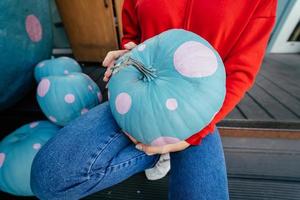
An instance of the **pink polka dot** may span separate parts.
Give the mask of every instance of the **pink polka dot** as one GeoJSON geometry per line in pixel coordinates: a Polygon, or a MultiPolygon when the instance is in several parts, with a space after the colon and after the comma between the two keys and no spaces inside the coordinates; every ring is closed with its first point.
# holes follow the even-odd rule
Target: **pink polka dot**
{"type": "Polygon", "coordinates": [[[64,74],[69,74],[69,71],[68,70],[64,70],[64,74]]]}
{"type": "Polygon", "coordinates": [[[165,136],[165,137],[163,136],[161,137],[160,137],[152,141],[151,144],[153,146],[163,146],[169,144],[174,144],[180,142],[181,140],[177,138],[173,137],[165,136]]]}
{"type": "Polygon", "coordinates": [[[48,117],[50,121],[55,122],[53,123],[57,122],[57,119],[55,117],[51,116],[48,117]]]}
{"type": "Polygon", "coordinates": [[[25,24],[27,33],[32,41],[35,42],[37,42],[41,40],[42,36],[42,28],[39,19],[34,15],[29,15],[26,17],[26,21],[25,24]]]}
{"type": "Polygon", "coordinates": [[[83,108],[81,111],[81,115],[82,115],[88,112],[89,110],[87,108],[83,108]]]}
{"type": "Polygon", "coordinates": [[[88,88],[91,92],[93,89],[94,88],[90,85],[88,85],[88,88]]]}
{"type": "Polygon", "coordinates": [[[172,111],[177,109],[178,105],[177,100],[173,98],[168,98],[170,99],[167,99],[166,103],[166,107],[170,110],[172,111]]]}
{"type": "Polygon", "coordinates": [[[212,50],[201,43],[200,42],[192,41],[191,41],[183,43],[175,52],[174,57],[174,65],[177,71],[184,76],[191,77],[189,78],[196,77],[204,77],[212,75],[217,69],[218,65],[217,59],[216,56],[212,50]]]}
{"type": "Polygon", "coordinates": [[[142,51],[146,48],[146,44],[140,44],[137,48],[138,51],[142,51]]]}
{"type": "Polygon", "coordinates": [[[72,94],[69,94],[65,95],[64,99],[66,103],[70,103],[69,104],[74,102],[75,100],[75,96],[72,94]]]}
{"type": "Polygon", "coordinates": [[[69,78],[74,78],[76,76],[72,74],[71,74],[67,76],[71,77],[69,78]]]}
{"type": "Polygon", "coordinates": [[[0,168],[1,168],[4,162],[5,158],[5,153],[0,153],[0,168]]]}
{"type": "Polygon", "coordinates": [[[50,81],[47,79],[42,79],[38,86],[37,91],[37,92],[40,97],[44,97],[47,93],[50,87],[50,81]]]}
{"type": "Polygon", "coordinates": [[[41,148],[41,144],[40,143],[36,143],[34,144],[33,145],[33,149],[39,150],[41,148]]]}
{"type": "Polygon", "coordinates": [[[34,122],[30,123],[29,127],[30,125],[30,128],[36,128],[34,127],[38,126],[39,122],[34,122]]]}
{"type": "Polygon", "coordinates": [[[122,93],[120,93],[116,98],[115,103],[116,109],[119,114],[126,114],[129,110],[131,106],[132,103],[130,95],[124,92],[122,93]]]}
{"type": "Polygon", "coordinates": [[[42,67],[46,64],[43,62],[42,62],[37,65],[37,66],[41,68],[42,67]]]}
{"type": "Polygon", "coordinates": [[[102,96],[101,92],[97,92],[97,95],[99,103],[103,102],[102,101],[102,96]]]}

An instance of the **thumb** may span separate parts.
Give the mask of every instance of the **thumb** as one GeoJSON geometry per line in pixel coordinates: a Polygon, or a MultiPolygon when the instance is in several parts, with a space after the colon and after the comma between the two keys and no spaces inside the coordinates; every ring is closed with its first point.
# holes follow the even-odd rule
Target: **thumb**
{"type": "Polygon", "coordinates": [[[134,42],[129,42],[124,45],[125,49],[130,50],[137,46],[134,42]]]}

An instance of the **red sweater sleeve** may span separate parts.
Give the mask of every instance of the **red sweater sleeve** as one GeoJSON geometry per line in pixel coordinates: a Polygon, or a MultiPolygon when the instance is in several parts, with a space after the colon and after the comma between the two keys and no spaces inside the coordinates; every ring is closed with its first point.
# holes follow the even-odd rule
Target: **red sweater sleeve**
{"type": "Polygon", "coordinates": [[[223,119],[226,115],[232,111],[242,98],[247,90],[251,88],[261,65],[262,61],[271,31],[274,25],[276,12],[277,0],[262,0],[260,4],[257,8],[253,16],[242,33],[241,33],[237,42],[232,49],[227,57],[223,60],[224,62],[226,73],[226,95],[221,109],[209,125],[186,140],[190,145],[198,145],[205,136],[213,131],[216,123],[223,119]]]}
{"type": "Polygon", "coordinates": [[[139,44],[140,42],[140,29],[136,12],[136,1],[138,0],[125,0],[123,4],[122,15],[123,31],[123,35],[121,43],[121,48],[125,49],[124,48],[124,44],[125,44],[132,41],[133,42],[136,44],[139,44]]]}

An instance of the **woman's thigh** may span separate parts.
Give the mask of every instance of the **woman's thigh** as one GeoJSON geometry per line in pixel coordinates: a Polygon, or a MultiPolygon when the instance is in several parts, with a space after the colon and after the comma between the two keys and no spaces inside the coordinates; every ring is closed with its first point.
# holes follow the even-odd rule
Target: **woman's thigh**
{"type": "Polygon", "coordinates": [[[218,130],[215,127],[215,131],[211,134],[207,135],[198,146],[191,146],[183,151],[171,154],[171,170],[169,178],[169,199],[174,200],[183,200],[187,199],[192,200],[225,200],[229,199],[228,190],[228,186],[226,168],[222,144],[218,130]]]}
{"type": "Polygon", "coordinates": [[[52,138],[40,149],[33,162],[31,173],[31,186],[34,193],[41,199],[78,199],[115,184],[125,179],[134,174],[154,165],[159,156],[147,156],[142,152],[135,149],[133,144],[121,131],[112,116],[108,103],[106,102],[94,108],[84,115],[76,119],[60,130],[56,136],[52,138]]]}

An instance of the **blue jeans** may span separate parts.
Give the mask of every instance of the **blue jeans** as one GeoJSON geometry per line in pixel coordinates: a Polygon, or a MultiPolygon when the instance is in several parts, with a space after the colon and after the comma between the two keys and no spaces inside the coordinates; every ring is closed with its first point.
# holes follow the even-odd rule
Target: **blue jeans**
{"type": "MultiPolygon", "coordinates": [[[[31,170],[31,187],[34,194],[40,199],[45,200],[67,199],[68,200],[79,199],[99,191],[120,182],[137,173],[154,166],[159,159],[158,155],[149,156],[135,148],[134,144],[123,134],[114,120],[107,102],[106,102],[94,108],[87,113],[73,121],[59,131],[57,135],[49,140],[40,150],[37,154],[33,162],[31,170]]],[[[219,200],[229,199],[228,195],[228,191],[226,170],[222,145],[218,131],[215,129],[214,133],[209,135],[203,139],[201,145],[196,146],[192,146],[180,152],[175,153],[171,153],[171,170],[169,176],[169,199],[179,200],[183,199],[196,200],[206,199],[219,200]]]]}

